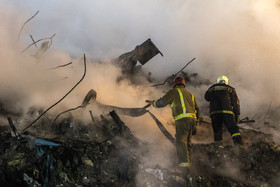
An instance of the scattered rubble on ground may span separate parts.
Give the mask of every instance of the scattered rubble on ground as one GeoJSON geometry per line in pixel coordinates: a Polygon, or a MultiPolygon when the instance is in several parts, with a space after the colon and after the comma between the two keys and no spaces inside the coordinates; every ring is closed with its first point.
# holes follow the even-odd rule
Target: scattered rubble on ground
{"type": "MultiPolygon", "coordinates": [[[[137,174],[141,156],[138,148],[143,146],[141,142],[131,133],[128,127],[112,119],[107,119],[104,116],[98,125],[102,125],[99,131],[94,131],[89,123],[87,127],[83,123],[66,119],[61,120],[59,132],[46,132],[54,136],[50,138],[46,136],[40,138],[31,136],[31,134],[42,134],[38,128],[32,130],[29,135],[24,135],[19,139],[13,136],[9,130],[3,127],[0,135],[1,143],[0,169],[1,175],[1,183],[10,186],[19,186],[24,184],[28,186],[72,186],[76,185],[85,186],[123,186],[127,184],[135,186],[135,178],[137,174]],[[89,133],[93,133],[90,138],[89,133]]],[[[118,116],[113,111],[111,115],[118,116]]]]}
{"type": "MultiPolygon", "coordinates": [[[[142,115],[148,115],[146,108],[123,108],[102,104],[96,101],[97,94],[94,90],[90,90],[79,107],[60,112],[56,117],[46,114],[35,125],[19,136],[16,136],[16,130],[9,127],[13,121],[10,117],[8,122],[0,125],[0,184],[4,186],[108,186],[136,186],[140,187],[153,186],[167,187],[172,186],[207,186],[211,187],[222,186],[275,186],[280,185],[280,147],[274,143],[270,135],[250,127],[250,123],[240,126],[245,145],[240,148],[233,146],[231,137],[225,133],[223,146],[218,146],[212,143],[213,135],[209,119],[201,119],[201,123],[197,127],[197,132],[193,139],[193,147],[191,172],[181,172],[176,166],[176,154],[167,160],[174,160],[174,164],[169,167],[163,167],[159,165],[148,165],[143,162],[149,152],[149,146],[146,142],[137,138],[130,130],[118,114],[135,116],[142,115]],[[101,108],[103,112],[98,118],[89,111],[92,121],[86,122],[81,119],[75,119],[71,113],[76,113],[76,109],[85,110],[86,106],[91,103],[101,108]]],[[[22,115],[15,115],[5,111],[2,116],[10,114],[15,118],[15,128],[41,115],[44,111],[39,107],[32,107],[27,113],[27,120],[20,119],[22,115]]],[[[195,75],[190,75],[190,81],[195,75]]]]}
{"type": "MultiPolygon", "coordinates": [[[[22,109],[11,109],[13,102],[8,106],[6,98],[0,98],[0,116],[5,118],[10,115],[16,118],[14,128],[8,127],[8,121],[0,124],[0,186],[74,186],[78,187],[87,186],[136,186],[140,187],[199,186],[219,187],[230,186],[240,186],[245,187],[250,186],[280,186],[280,147],[272,141],[271,134],[266,134],[253,128],[240,128],[245,143],[243,147],[234,147],[230,136],[225,136],[223,147],[212,143],[213,139],[212,129],[209,124],[203,122],[198,126],[193,146],[191,172],[181,172],[176,166],[176,155],[167,160],[174,160],[173,166],[166,168],[159,165],[148,165],[142,161],[150,152],[146,142],[137,138],[119,116],[115,109],[124,112],[128,110],[95,102],[100,107],[112,110],[108,113],[102,115],[98,118],[92,117],[91,122],[85,122],[80,119],[75,119],[71,114],[76,108],[65,111],[59,114],[55,119],[47,114],[41,118],[38,123],[19,136],[15,128],[22,124],[22,109]],[[69,111],[68,115],[60,115],[69,111]]],[[[118,81],[129,78],[133,83],[136,79],[132,79],[136,75],[143,74],[140,67],[158,54],[163,55],[151,40],[147,40],[130,51],[119,56],[113,63],[121,67],[123,75],[118,81]],[[142,65],[137,65],[138,61],[142,65]]],[[[55,35],[35,41],[31,35],[32,43],[20,52],[23,53],[33,45],[38,49],[33,56],[39,60],[50,47],[55,35]],[[37,43],[44,40],[49,40],[42,43],[39,49],[37,43]]],[[[179,72],[191,86],[209,85],[210,81],[201,79],[197,73],[189,73],[182,71],[186,66],[176,74],[170,75],[162,85],[166,83],[171,85],[171,81],[179,72]]],[[[31,120],[44,112],[39,108],[35,107],[30,109],[27,114],[29,118],[25,122],[31,120]]],[[[91,90],[78,108],[85,108],[91,98],[96,99],[96,94],[95,90],[91,90]]],[[[265,118],[264,122],[265,128],[277,129],[265,118]]],[[[146,110],[140,110],[136,108],[133,114],[146,114],[146,110]]],[[[38,14],[39,10],[35,15],[25,22],[18,36],[17,41],[25,24],[38,14]]],[[[143,76],[147,81],[151,80],[151,73],[143,76]]],[[[72,64],[71,62],[51,69],[56,69],[72,64]]],[[[278,119],[278,110],[271,116],[278,119]]],[[[8,118],[11,126],[13,126],[12,118],[8,118]]]]}
{"type": "MultiPolygon", "coordinates": [[[[136,138],[114,110],[106,116],[101,116],[89,125],[71,118],[63,118],[57,121],[56,128],[49,129],[44,123],[49,121],[45,117],[40,124],[31,128],[29,134],[23,135],[18,140],[8,126],[1,126],[0,140],[0,183],[7,186],[122,186],[220,186],[262,186],[279,185],[280,163],[280,148],[272,141],[270,136],[258,131],[241,128],[245,143],[244,147],[240,148],[234,146],[227,141],[223,147],[212,144],[194,143],[193,148],[191,173],[185,174],[175,168],[163,168],[159,165],[147,167],[142,159],[149,151],[145,142],[136,138]]],[[[209,124],[198,126],[197,140],[205,128],[209,130],[209,124]]]]}
{"type": "MultiPolygon", "coordinates": [[[[181,172],[176,166],[176,154],[167,160],[174,160],[174,164],[169,167],[163,167],[159,165],[148,165],[143,162],[149,152],[149,147],[146,141],[138,139],[121,119],[118,113],[126,115],[148,115],[146,109],[134,108],[130,109],[100,104],[96,100],[97,94],[94,90],[90,90],[79,107],[59,113],[56,118],[47,113],[35,125],[19,136],[15,136],[17,131],[9,127],[12,123],[12,119],[0,125],[0,185],[5,186],[92,186],[136,186],[140,187],[153,186],[165,187],[174,186],[207,186],[212,187],[223,186],[280,186],[280,147],[272,141],[272,136],[250,127],[250,123],[240,126],[245,145],[241,148],[233,146],[231,137],[225,133],[223,146],[213,145],[213,133],[208,120],[204,118],[197,127],[197,132],[193,139],[193,147],[191,172],[181,172]],[[102,114],[98,117],[93,117],[91,111],[88,112],[92,119],[89,123],[80,119],[75,119],[71,113],[78,112],[74,109],[84,110],[91,101],[100,108],[104,109],[102,114]]],[[[28,119],[23,120],[21,115],[15,115],[6,111],[0,116],[12,115],[15,119],[15,128],[41,115],[44,111],[39,107],[33,107],[26,113],[28,119]]]]}

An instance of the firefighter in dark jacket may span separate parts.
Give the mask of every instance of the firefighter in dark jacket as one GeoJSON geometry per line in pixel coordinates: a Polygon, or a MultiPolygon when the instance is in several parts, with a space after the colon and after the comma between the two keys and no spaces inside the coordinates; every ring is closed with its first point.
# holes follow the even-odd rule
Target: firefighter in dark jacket
{"type": "Polygon", "coordinates": [[[163,97],[154,101],[146,100],[156,108],[165,107],[166,105],[170,105],[175,122],[176,133],[175,138],[176,136],[176,143],[177,155],[179,163],[179,168],[189,168],[190,164],[190,157],[191,145],[192,131],[196,124],[199,114],[199,109],[196,102],[194,95],[185,89],[185,80],[181,77],[176,77],[173,83],[173,89],[169,90],[163,97]]]}
{"type": "Polygon", "coordinates": [[[210,102],[210,115],[212,123],[212,127],[214,132],[214,141],[220,145],[222,144],[222,127],[223,123],[224,123],[232,137],[234,145],[242,145],[243,143],[237,124],[239,120],[240,112],[240,106],[238,97],[236,92],[234,88],[228,85],[228,78],[223,75],[217,78],[217,83],[213,85],[209,88],[205,94],[206,101],[210,102]]]}

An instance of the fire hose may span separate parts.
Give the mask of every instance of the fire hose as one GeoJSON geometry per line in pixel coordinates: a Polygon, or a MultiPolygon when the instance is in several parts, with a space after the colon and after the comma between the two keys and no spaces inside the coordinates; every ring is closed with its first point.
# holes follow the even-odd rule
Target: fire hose
{"type": "Polygon", "coordinates": [[[124,108],[115,106],[100,104],[102,103],[97,103],[99,107],[103,107],[104,109],[111,110],[115,110],[120,114],[127,115],[133,117],[138,117],[143,115],[147,113],[149,113],[152,118],[156,123],[159,129],[166,138],[175,146],[175,139],[168,131],[161,122],[157,119],[155,115],[150,112],[151,111],[145,110],[151,105],[149,104],[141,108],[124,108]]]}
{"type": "Polygon", "coordinates": [[[96,101],[97,93],[92,88],[87,94],[82,103],[80,106],[70,109],[69,109],[58,114],[54,120],[51,126],[53,126],[53,125],[59,116],[63,114],[80,108],[84,108],[91,103],[89,102],[92,101],[93,101],[98,108],[106,111],[106,110],[110,111],[114,110],[118,113],[120,114],[129,116],[134,117],[138,117],[143,115],[147,113],[148,112],[152,118],[156,123],[158,127],[165,137],[174,145],[175,145],[175,139],[168,131],[160,121],[149,111],[146,109],[152,104],[148,104],[141,108],[127,108],[109,105],[106,105],[96,101]]]}

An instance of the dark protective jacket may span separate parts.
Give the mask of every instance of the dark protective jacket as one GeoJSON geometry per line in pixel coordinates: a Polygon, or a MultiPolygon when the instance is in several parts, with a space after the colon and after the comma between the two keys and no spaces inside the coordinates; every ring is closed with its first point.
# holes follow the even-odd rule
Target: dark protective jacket
{"type": "Polygon", "coordinates": [[[205,94],[205,97],[206,101],[210,102],[210,115],[218,113],[223,113],[234,114],[235,116],[239,116],[240,114],[240,106],[238,97],[236,92],[234,88],[228,85],[219,83],[213,85],[209,88],[205,94]]]}
{"type": "Polygon", "coordinates": [[[154,100],[153,106],[156,107],[163,107],[169,104],[172,110],[172,114],[175,120],[175,121],[182,118],[189,117],[198,119],[199,115],[199,108],[197,105],[194,95],[187,91],[183,85],[180,85],[170,90],[161,98],[155,101],[154,100]]]}

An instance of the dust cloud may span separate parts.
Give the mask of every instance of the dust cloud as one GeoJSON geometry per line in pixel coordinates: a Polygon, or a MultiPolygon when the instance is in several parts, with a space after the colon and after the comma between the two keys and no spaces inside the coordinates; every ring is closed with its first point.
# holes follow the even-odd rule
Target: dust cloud
{"type": "MultiPolygon", "coordinates": [[[[116,85],[116,81],[121,74],[120,68],[111,65],[110,60],[116,58],[123,53],[129,51],[150,37],[165,57],[156,56],[143,67],[144,71],[152,73],[153,78],[160,82],[183,67],[188,61],[195,57],[195,61],[187,67],[186,71],[198,73],[200,78],[215,83],[217,77],[223,74],[228,76],[230,85],[236,88],[241,104],[241,117],[250,116],[258,120],[263,119],[271,102],[270,112],[279,109],[280,101],[279,96],[280,44],[280,4],[279,0],[264,1],[260,0],[245,0],[238,2],[231,0],[226,1],[216,0],[212,1],[192,0],[185,1],[181,0],[172,1],[152,0],[133,0],[75,1],[71,0],[63,1],[14,1],[2,0],[0,4],[1,10],[0,15],[2,19],[0,23],[0,57],[1,61],[0,80],[1,91],[0,98],[4,106],[12,111],[20,112],[25,111],[31,106],[39,106],[46,108],[58,100],[83,76],[83,53],[87,55],[87,74],[83,82],[64,100],[51,112],[55,113],[63,109],[80,105],[85,95],[91,88],[97,92],[97,98],[101,103],[125,107],[143,107],[146,99],[157,99],[163,95],[167,88],[156,89],[149,87],[150,82],[144,82],[144,86],[136,86],[125,80],[116,85]],[[51,36],[56,33],[51,47],[39,60],[33,57],[37,49],[33,46],[22,54],[22,50],[32,42],[30,34],[37,40],[42,38],[51,36]],[[41,11],[24,28],[18,41],[16,39],[22,24],[38,10],[41,11]],[[70,62],[74,62],[67,67],[56,69],[49,69],[70,62]]],[[[137,119],[124,117],[127,123],[131,125],[132,130],[138,132],[144,138],[162,139],[154,124],[148,115],[137,119]],[[149,129],[151,133],[148,133],[142,129],[149,129]]],[[[203,108],[208,105],[205,101],[203,96],[209,85],[189,86],[187,82],[187,88],[196,96],[198,104],[203,108]]],[[[164,124],[169,123],[171,118],[170,109],[149,109],[157,114],[164,124]]],[[[274,116],[272,123],[278,127],[279,118],[274,116]]],[[[205,110],[203,114],[207,115],[209,111],[205,110]]]]}

